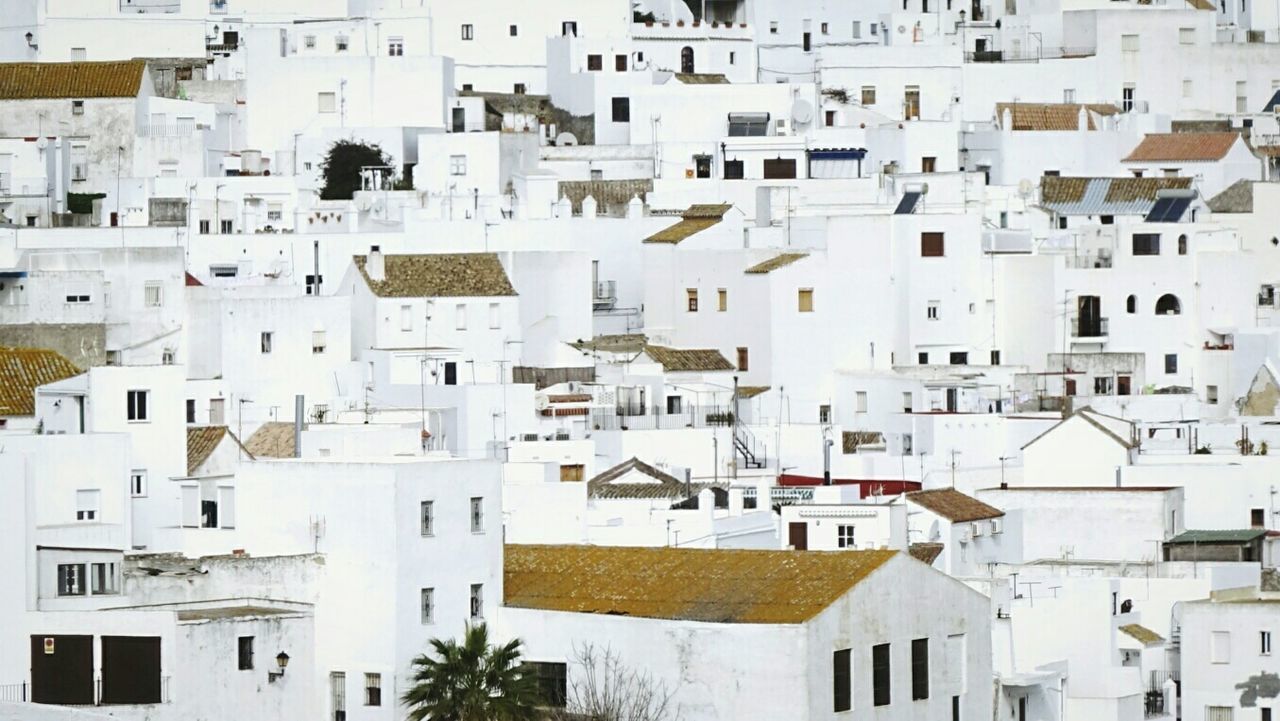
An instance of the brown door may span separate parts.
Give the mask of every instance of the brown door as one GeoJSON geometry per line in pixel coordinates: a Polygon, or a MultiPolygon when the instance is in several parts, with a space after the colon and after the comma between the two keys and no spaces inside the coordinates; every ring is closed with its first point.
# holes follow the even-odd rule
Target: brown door
{"type": "Polygon", "coordinates": [[[763,160],[763,174],[765,179],[792,179],[796,178],[796,163],[795,159],[776,158],[763,160]]]}
{"type": "Polygon", "coordinates": [[[101,704],[153,704],[161,702],[161,639],[157,637],[102,636],[101,677],[101,704]]]}
{"type": "Polygon", "coordinates": [[[1131,381],[1130,376],[1124,375],[1117,376],[1117,395],[1130,395],[1131,391],[1131,387],[1130,385],[1131,381]]]}
{"type": "Polygon", "coordinates": [[[1076,396],[1076,381],[1073,379],[1065,379],[1065,391],[1067,396],[1076,396]]]}
{"type": "Polygon", "coordinates": [[[93,636],[78,636],[61,635],[57,636],[31,635],[31,657],[32,701],[43,704],[86,705],[94,704],[93,636]]]}
{"type": "Polygon", "coordinates": [[[788,533],[789,545],[796,550],[807,550],[807,523],[801,522],[789,522],[788,533]]]}

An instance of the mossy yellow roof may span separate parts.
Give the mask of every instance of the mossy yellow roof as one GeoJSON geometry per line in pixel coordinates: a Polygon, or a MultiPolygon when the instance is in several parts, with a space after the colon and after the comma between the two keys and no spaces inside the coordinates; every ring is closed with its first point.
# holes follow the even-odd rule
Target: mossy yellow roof
{"type": "Polygon", "coordinates": [[[139,95],[146,66],[143,60],[127,61],[42,63],[0,63],[0,100],[71,98],[132,97],[139,95]]]}
{"type": "Polygon", "coordinates": [[[35,389],[39,386],[78,375],[83,372],[57,351],[44,349],[9,347],[0,346],[0,416],[31,416],[35,414],[34,399],[35,389]]]}
{"type": "Polygon", "coordinates": [[[898,553],[888,550],[834,552],[611,547],[567,545],[506,545],[504,568],[504,602],[508,607],[721,623],[793,624],[809,621],[898,553]]]}

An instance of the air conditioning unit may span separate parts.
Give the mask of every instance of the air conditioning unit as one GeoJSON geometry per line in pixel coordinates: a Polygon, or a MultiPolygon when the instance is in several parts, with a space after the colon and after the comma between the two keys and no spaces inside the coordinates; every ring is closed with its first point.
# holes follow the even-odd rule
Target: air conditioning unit
{"type": "Polygon", "coordinates": [[[971,533],[973,537],[979,537],[983,535],[983,530],[981,522],[975,522],[971,524],[971,533]]]}
{"type": "Polygon", "coordinates": [[[991,525],[991,534],[994,535],[1002,533],[1003,529],[1003,519],[996,518],[990,521],[991,525]]]}
{"type": "Polygon", "coordinates": [[[775,135],[782,136],[789,135],[789,120],[786,118],[777,118],[775,121],[775,135]]]}

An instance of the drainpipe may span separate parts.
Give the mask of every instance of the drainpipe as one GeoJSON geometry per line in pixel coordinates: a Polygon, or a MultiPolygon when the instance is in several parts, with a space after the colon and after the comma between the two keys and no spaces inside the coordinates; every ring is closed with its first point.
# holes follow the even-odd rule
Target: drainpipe
{"type": "Polygon", "coordinates": [[[298,393],[295,397],[294,443],[295,447],[293,456],[296,458],[301,458],[301,438],[303,426],[304,404],[304,395],[298,393]]]}

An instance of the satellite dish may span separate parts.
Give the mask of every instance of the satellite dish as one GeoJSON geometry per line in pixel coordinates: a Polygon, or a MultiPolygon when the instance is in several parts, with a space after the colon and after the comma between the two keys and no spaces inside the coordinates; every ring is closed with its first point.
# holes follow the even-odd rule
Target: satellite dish
{"type": "Polygon", "coordinates": [[[904,25],[899,25],[896,31],[900,34],[904,34],[906,29],[904,25]]]}
{"type": "Polygon", "coordinates": [[[1025,198],[1030,196],[1034,189],[1033,182],[1026,178],[1024,178],[1019,181],[1018,188],[1019,195],[1025,198]]]}
{"type": "Polygon", "coordinates": [[[574,146],[578,145],[578,141],[575,135],[569,132],[563,132],[556,135],[555,144],[558,146],[574,146]]]}
{"type": "Polygon", "coordinates": [[[550,405],[548,397],[544,394],[535,395],[535,408],[539,411],[546,410],[550,405]]]}
{"type": "Polygon", "coordinates": [[[44,137],[41,137],[37,139],[36,145],[39,150],[43,150],[47,147],[48,143],[48,139],[44,137]]]}
{"type": "Polygon", "coordinates": [[[813,109],[811,104],[806,99],[798,99],[794,102],[791,110],[792,118],[796,123],[808,123],[812,117],[813,109]]]}

